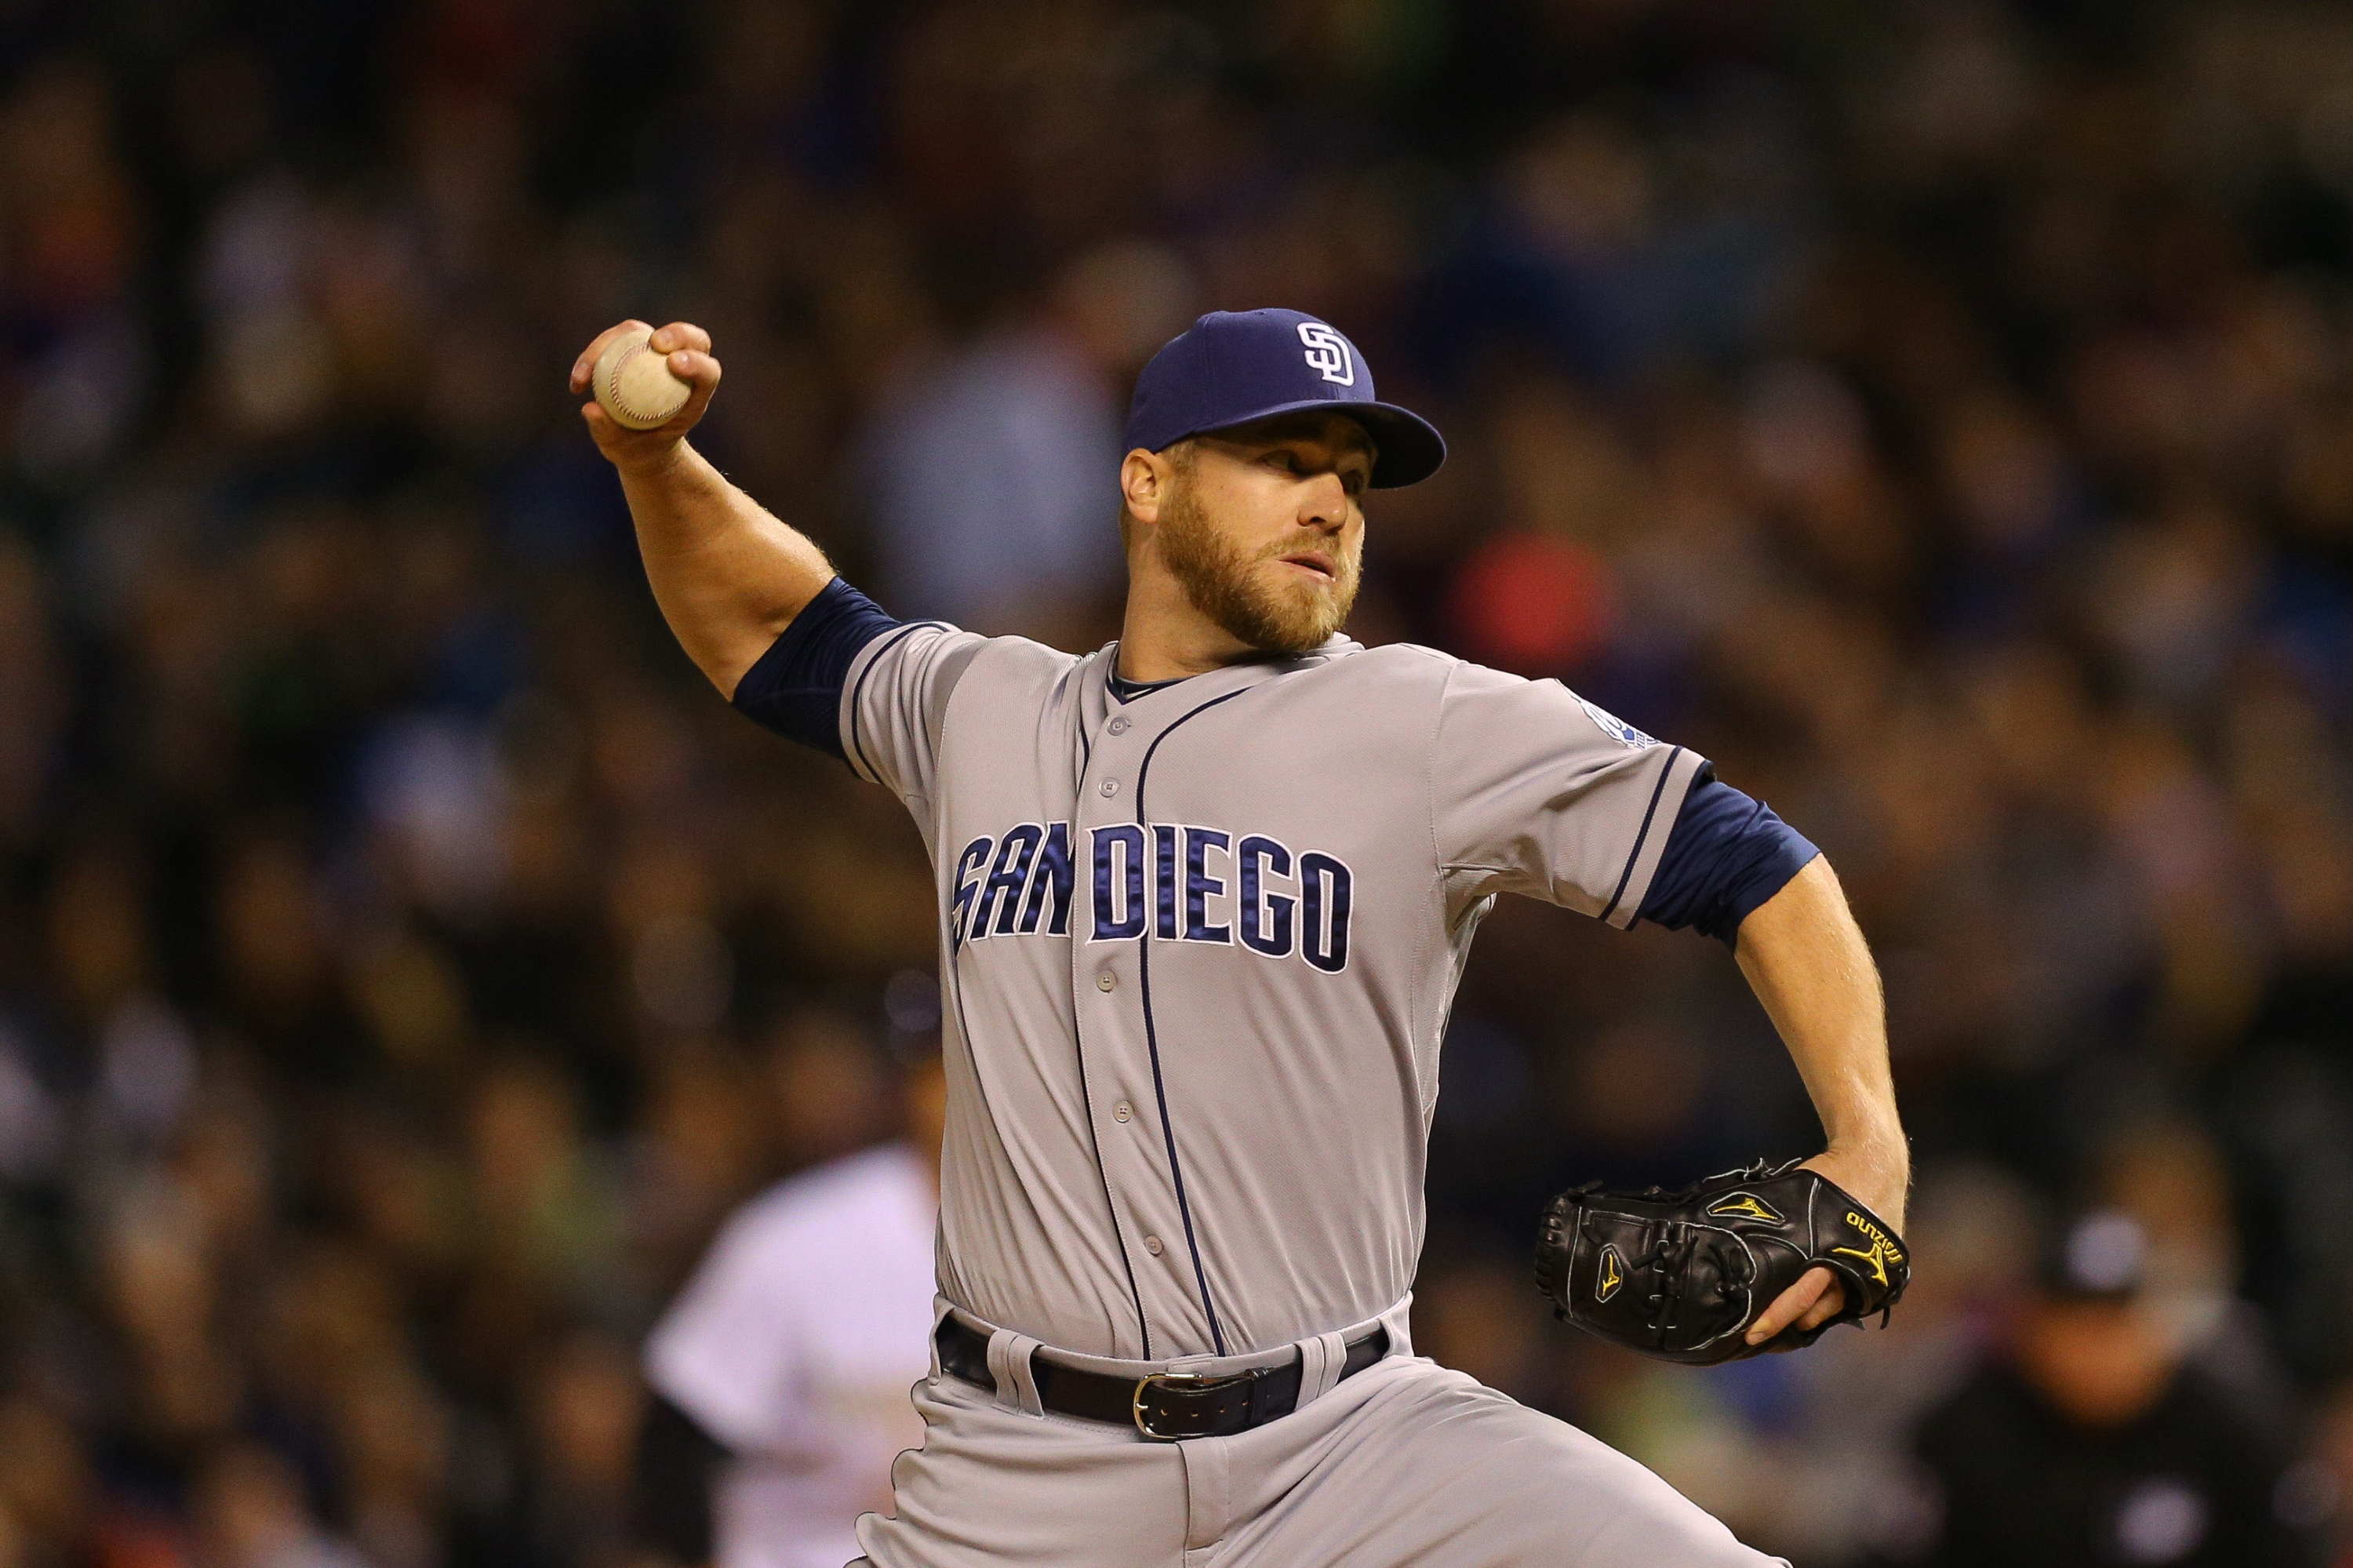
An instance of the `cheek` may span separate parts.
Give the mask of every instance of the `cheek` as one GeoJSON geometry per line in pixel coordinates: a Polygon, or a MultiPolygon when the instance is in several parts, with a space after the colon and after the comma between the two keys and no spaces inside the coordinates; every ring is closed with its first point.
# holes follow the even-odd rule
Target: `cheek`
{"type": "Polygon", "coordinates": [[[1249,560],[1277,552],[1291,530],[1288,524],[1293,514],[1282,497],[1253,488],[1247,488],[1229,497],[1226,510],[1216,517],[1217,531],[1229,548],[1249,560]]]}
{"type": "Polygon", "coordinates": [[[1221,476],[1219,482],[1206,482],[1198,492],[1202,525],[1227,548],[1255,556],[1282,528],[1282,500],[1253,473],[1221,476]]]}
{"type": "Polygon", "coordinates": [[[1299,487],[1271,474],[1253,487],[1241,517],[1252,544],[1261,548],[1269,548],[1296,534],[1301,503],[1299,487]]]}

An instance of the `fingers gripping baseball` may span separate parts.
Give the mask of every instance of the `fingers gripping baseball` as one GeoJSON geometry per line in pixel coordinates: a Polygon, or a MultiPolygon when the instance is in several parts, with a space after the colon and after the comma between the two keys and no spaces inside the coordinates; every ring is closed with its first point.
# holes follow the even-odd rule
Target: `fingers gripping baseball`
{"type": "Polygon", "coordinates": [[[711,334],[691,323],[672,323],[657,330],[633,319],[609,328],[591,342],[573,366],[569,384],[574,394],[592,394],[594,400],[583,405],[583,418],[602,451],[616,463],[634,463],[667,456],[700,420],[721,378],[721,365],[711,353],[711,334]]]}
{"type": "Polygon", "coordinates": [[[588,393],[594,366],[615,337],[635,331],[651,331],[647,323],[632,318],[620,323],[598,334],[584,350],[571,369],[568,389],[576,396],[588,393]]]}

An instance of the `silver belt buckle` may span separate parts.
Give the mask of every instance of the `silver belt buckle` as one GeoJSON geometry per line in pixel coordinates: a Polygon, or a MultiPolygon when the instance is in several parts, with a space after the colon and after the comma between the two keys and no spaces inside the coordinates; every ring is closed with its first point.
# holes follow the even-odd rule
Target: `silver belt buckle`
{"type": "Polygon", "coordinates": [[[1157,1441],[1180,1441],[1187,1435],[1161,1433],[1150,1425],[1145,1404],[1145,1393],[1155,1386],[1176,1388],[1197,1391],[1229,1383],[1246,1381],[1251,1374],[1247,1372],[1223,1376],[1189,1372],[1165,1372],[1147,1375],[1136,1381],[1132,1397],[1132,1414],[1136,1429],[1145,1437],[1157,1441]]]}

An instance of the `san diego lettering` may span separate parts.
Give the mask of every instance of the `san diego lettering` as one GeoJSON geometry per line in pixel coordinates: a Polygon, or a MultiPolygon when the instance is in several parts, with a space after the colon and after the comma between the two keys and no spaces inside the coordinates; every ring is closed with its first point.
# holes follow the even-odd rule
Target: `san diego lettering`
{"type": "MultiPolygon", "coordinates": [[[[1078,916],[1089,942],[1160,940],[1240,946],[1270,960],[1297,957],[1321,972],[1337,974],[1347,967],[1354,874],[1340,858],[1319,851],[1296,852],[1275,837],[1199,825],[1129,823],[1093,828],[1086,833],[1087,906],[1078,916]]],[[[957,856],[950,919],[952,947],[1008,936],[1070,936],[1079,883],[1070,823],[1025,823],[970,842],[957,856]]]]}

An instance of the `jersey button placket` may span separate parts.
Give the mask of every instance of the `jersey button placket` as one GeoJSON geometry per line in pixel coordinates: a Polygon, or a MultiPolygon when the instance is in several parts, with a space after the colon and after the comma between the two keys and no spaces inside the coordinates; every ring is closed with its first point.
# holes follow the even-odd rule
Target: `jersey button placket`
{"type": "Polygon", "coordinates": [[[1137,1112],[1133,1086],[1150,1079],[1151,1066],[1137,982],[1138,944],[1133,941],[1089,942],[1093,918],[1092,865],[1094,829],[1126,825],[1134,820],[1126,788],[1151,733],[1124,714],[1112,714],[1099,728],[1089,768],[1079,787],[1072,853],[1079,860],[1082,894],[1074,917],[1077,970],[1073,977],[1094,1117],[1101,1118],[1096,1150],[1124,1245],[1131,1251],[1145,1314],[1153,1325],[1155,1354],[1168,1353],[1163,1332],[1173,1319],[1190,1315],[1191,1303],[1165,1275],[1166,1265],[1175,1257],[1162,1234],[1176,1215],[1159,1212],[1166,1179],[1161,1144],[1137,1112]],[[1160,1264],[1147,1276],[1137,1251],[1160,1264]]]}

